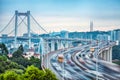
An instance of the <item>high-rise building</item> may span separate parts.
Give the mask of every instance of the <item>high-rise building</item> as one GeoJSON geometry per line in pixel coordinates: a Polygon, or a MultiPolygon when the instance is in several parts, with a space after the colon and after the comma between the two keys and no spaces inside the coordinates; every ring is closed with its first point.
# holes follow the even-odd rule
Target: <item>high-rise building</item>
{"type": "Polygon", "coordinates": [[[110,40],[110,36],[107,34],[98,34],[97,37],[98,40],[103,40],[107,41],[110,40]]]}
{"type": "Polygon", "coordinates": [[[68,38],[69,37],[68,33],[69,35],[68,31],[61,31],[60,34],[61,32],[61,37],[64,38],[68,38]]]}
{"type": "Polygon", "coordinates": [[[119,42],[120,40],[120,31],[118,31],[118,37],[117,35],[119,42]]]}
{"type": "Polygon", "coordinates": [[[94,31],[93,30],[93,21],[90,21],[90,32],[94,31]]]}
{"type": "Polygon", "coordinates": [[[120,40],[120,30],[117,30],[116,33],[116,37],[119,42],[120,40]]]}
{"type": "Polygon", "coordinates": [[[117,39],[117,31],[113,30],[112,32],[111,30],[111,39],[112,41],[116,41],[117,39]]]}

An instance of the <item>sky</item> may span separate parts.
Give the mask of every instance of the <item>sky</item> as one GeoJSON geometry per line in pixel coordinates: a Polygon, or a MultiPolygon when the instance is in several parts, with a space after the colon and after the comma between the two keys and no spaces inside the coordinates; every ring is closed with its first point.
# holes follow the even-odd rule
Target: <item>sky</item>
{"type": "MultiPolygon", "coordinates": [[[[66,30],[71,32],[76,31],[78,32],[83,31],[89,31],[90,21],[93,21],[94,28],[92,29],[101,31],[105,30],[105,31],[109,30],[116,29],[120,28],[120,0],[0,0],[0,27],[1,27],[0,31],[5,27],[10,20],[13,15],[15,14],[15,10],[18,10],[18,12],[26,12],[29,10],[32,16],[36,19],[39,24],[49,32],[54,32],[52,31],[58,32],[56,31],[66,30]]],[[[39,33],[44,33],[35,23],[31,17],[31,28],[34,32],[39,33]]],[[[11,22],[10,27],[6,29],[3,33],[0,33],[1,34],[9,32],[13,29],[14,29],[14,22],[15,21],[11,22]]],[[[23,23],[19,28],[19,33],[24,32],[28,29],[27,28],[23,23]]]]}

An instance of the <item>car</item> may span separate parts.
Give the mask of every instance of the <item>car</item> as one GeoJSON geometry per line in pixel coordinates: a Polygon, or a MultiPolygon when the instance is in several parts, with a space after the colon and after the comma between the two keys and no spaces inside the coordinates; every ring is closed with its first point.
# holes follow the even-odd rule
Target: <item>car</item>
{"type": "Polygon", "coordinates": [[[72,55],[68,54],[66,55],[67,59],[70,59],[72,57],[70,56],[72,55]]]}
{"type": "Polygon", "coordinates": [[[102,73],[92,70],[85,70],[86,72],[96,75],[98,75],[98,77],[104,77],[102,73]]]}
{"type": "Polygon", "coordinates": [[[53,62],[52,64],[51,62],[52,66],[56,67],[60,66],[58,64],[53,62]]]}
{"type": "Polygon", "coordinates": [[[63,69],[60,73],[60,76],[64,78],[66,80],[73,80],[71,74],[64,70],[63,69]]]}
{"type": "Polygon", "coordinates": [[[59,66],[55,67],[55,68],[58,72],[62,72],[62,68],[59,66]]]}
{"type": "Polygon", "coordinates": [[[79,58],[79,62],[83,64],[85,64],[84,60],[81,58],[79,58]]]}
{"type": "Polygon", "coordinates": [[[79,57],[81,57],[81,54],[79,54],[79,57]]]}
{"type": "Polygon", "coordinates": [[[53,67],[54,68],[58,71],[62,71],[62,68],[56,63],[51,63],[53,67]]]}
{"type": "Polygon", "coordinates": [[[76,65],[72,62],[70,61],[72,60],[67,60],[67,64],[72,65],[70,66],[74,66],[76,65]]]}
{"type": "Polygon", "coordinates": [[[74,66],[73,69],[78,72],[81,72],[81,70],[77,67],[74,66]]]}
{"type": "Polygon", "coordinates": [[[52,62],[56,62],[58,61],[54,58],[52,58],[51,60],[52,62]]]}

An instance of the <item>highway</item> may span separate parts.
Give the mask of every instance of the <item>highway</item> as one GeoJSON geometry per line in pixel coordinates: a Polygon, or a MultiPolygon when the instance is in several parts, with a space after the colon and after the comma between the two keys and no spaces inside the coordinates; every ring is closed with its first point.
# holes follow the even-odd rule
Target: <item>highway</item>
{"type": "MultiPolygon", "coordinates": [[[[62,49],[57,51],[51,52],[45,55],[43,60],[43,64],[44,68],[48,68],[54,72],[59,80],[96,80],[97,77],[100,80],[119,80],[120,78],[120,66],[116,65],[112,63],[108,62],[105,61],[100,58],[96,59],[96,55],[100,49],[105,48],[103,47],[109,46],[108,44],[104,44],[104,46],[101,44],[103,44],[102,42],[97,45],[101,48],[99,48],[95,49],[93,57],[90,57],[90,50],[89,50],[91,46],[91,44],[89,44],[73,47],[66,49],[62,49]],[[59,62],[58,59],[58,55],[60,55],[61,53],[64,57],[64,61],[63,62],[59,62]],[[96,63],[98,64],[96,69],[96,63]]],[[[92,46],[96,46],[95,42],[93,45],[92,43],[92,46]]]]}

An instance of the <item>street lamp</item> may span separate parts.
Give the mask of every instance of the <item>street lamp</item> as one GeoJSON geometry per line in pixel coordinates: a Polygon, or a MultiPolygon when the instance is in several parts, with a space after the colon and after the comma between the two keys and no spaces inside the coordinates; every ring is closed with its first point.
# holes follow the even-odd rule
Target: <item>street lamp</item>
{"type": "MultiPolygon", "coordinates": [[[[97,54],[96,54],[96,80],[98,80],[98,51],[97,51],[97,54]]],[[[90,48],[91,56],[90,57],[93,58],[93,52],[95,51],[95,47],[92,47],[90,48]]],[[[98,43],[97,43],[98,44],[98,43]]],[[[97,49],[98,50],[98,49],[97,49]]]]}
{"type": "MultiPolygon", "coordinates": [[[[98,50],[97,48],[96,60],[96,80],[98,80],[98,50]]],[[[100,41],[97,40],[96,44],[97,42],[97,46],[98,46],[98,42],[100,41]]]]}
{"type": "MultiPolygon", "coordinates": [[[[61,63],[63,70],[63,74],[64,72],[64,55],[63,54],[59,54],[58,57],[58,62],[61,63]]],[[[63,76],[63,80],[64,80],[64,74],[63,76]]]]}

